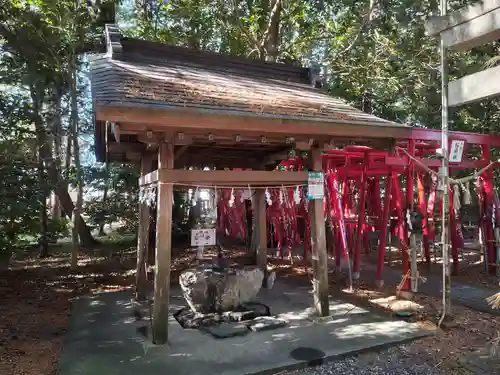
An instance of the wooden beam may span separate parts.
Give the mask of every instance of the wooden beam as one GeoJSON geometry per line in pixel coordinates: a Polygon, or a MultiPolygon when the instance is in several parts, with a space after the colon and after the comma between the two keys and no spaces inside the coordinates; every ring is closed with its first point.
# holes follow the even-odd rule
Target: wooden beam
{"type": "Polygon", "coordinates": [[[143,152],[145,148],[143,144],[139,143],[131,142],[119,142],[121,143],[113,142],[109,142],[107,146],[108,148],[108,152],[111,153],[123,153],[130,152],[141,153],[143,152]]]}
{"type": "MultiPolygon", "coordinates": [[[[312,259],[314,276],[313,281],[313,290],[314,304],[317,314],[321,316],[329,316],[329,296],[328,273],[328,261],[326,244],[325,223],[323,200],[320,200],[314,200],[311,205],[310,220],[311,218],[312,254],[312,259]]],[[[322,172],[322,154],[320,148],[313,148],[310,153],[311,166],[313,171],[322,172]]]]}
{"type": "Polygon", "coordinates": [[[161,136],[157,133],[155,133],[151,131],[148,131],[137,134],[137,140],[140,142],[147,144],[152,144],[157,145],[160,140],[161,136]]]}
{"type": "Polygon", "coordinates": [[[126,151],[125,153],[127,160],[129,160],[133,162],[139,162],[141,159],[142,158],[142,154],[138,152],[136,152],[126,151]]]}
{"type": "Polygon", "coordinates": [[[302,151],[307,151],[311,149],[312,145],[311,141],[297,141],[295,144],[295,149],[302,151]]]}
{"type": "MultiPolygon", "coordinates": [[[[145,256],[148,248],[149,236],[150,210],[146,202],[142,199],[144,192],[140,192],[139,207],[139,226],[138,233],[137,256],[136,279],[136,299],[139,301],[144,301],[146,297],[147,280],[145,266],[145,256]]],[[[150,173],[153,167],[153,163],[151,155],[147,153],[144,153],[141,160],[141,176],[143,177],[150,173]]]]}
{"type": "Polygon", "coordinates": [[[449,106],[456,106],[479,101],[495,97],[500,95],[500,65],[474,74],[469,75],[457,80],[449,82],[448,90],[449,94],[449,106]]]}
{"type": "MultiPolygon", "coordinates": [[[[156,237],[156,252],[154,286],[154,300],[152,318],[154,344],[165,344],[168,339],[170,284],[171,252],[172,230],[172,214],[173,192],[173,185],[161,183],[158,186],[157,218],[156,237]]],[[[159,167],[163,172],[173,168],[174,159],[173,150],[173,144],[162,142],[159,146],[158,161],[159,159],[159,167]]]]}
{"type": "Polygon", "coordinates": [[[297,185],[306,183],[308,177],[307,172],[290,172],[268,171],[222,171],[218,170],[214,171],[174,170],[169,170],[161,169],[159,172],[159,181],[166,183],[178,185],[194,185],[198,184],[201,186],[266,186],[297,185]]]}
{"type": "MultiPolygon", "coordinates": [[[[224,115],[200,113],[194,110],[179,110],[113,107],[96,107],[96,120],[103,120],[118,121],[130,131],[132,124],[147,124],[148,128],[157,131],[176,130],[174,131],[198,132],[223,131],[245,135],[296,137],[294,136],[310,137],[321,136],[328,137],[337,136],[369,138],[408,138],[411,133],[411,127],[389,122],[374,123],[370,121],[361,120],[357,121],[330,118],[325,121],[262,117],[257,114],[253,116],[244,116],[224,115]]],[[[145,126],[141,125],[138,131],[144,131],[145,126]]]]}
{"type": "Polygon", "coordinates": [[[467,22],[451,28],[442,32],[441,37],[446,48],[456,51],[466,51],[479,46],[498,40],[500,37],[500,8],[499,8],[467,22]]]}
{"type": "Polygon", "coordinates": [[[178,158],[183,155],[187,150],[189,146],[190,145],[184,145],[175,151],[174,159],[176,160],[180,159],[178,158]]]}
{"type": "Polygon", "coordinates": [[[142,186],[151,184],[155,183],[159,181],[159,174],[158,169],[140,177],[139,180],[139,185],[142,186]]]}
{"type": "Polygon", "coordinates": [[[261,189],[257,189],[255,192],[255,198],[254,215],[256,235],[257,244],[256,251],[256,260],[257,264],[263,271],[265,276],[264,279],[264,285],[267,277],[267,229],[266,206],[266,201],[265,190],[261,189]]]}
{"type": "Polygon", "coordinates": [[[450,13],[444,16],[435,16],[428,19],[425,24],[425,31],[428,36],[435,36],[450,28],[460,25],[473,20],[486,14],[496,9],[500,8],[500,0],[484,0],[478,3],[464,7],[456,11],[450,13]]]}
{"type": "Polygon", "coordinates": [[[284,152],[275,153],[267,156],[264,163],[266,165],[272,164],[276,162],[277,161],[281,162],[281,161],[289,159],[289,151],[282,151],[284,152]]]}
{"type": "Polygon", "coordinates": [[[185,146],[190,145],[193,143],[193,139],[191,135],[186,134],[182,132],[179,132],[175,135],[174,140],[174,144],[176,145],[185,146]]]}

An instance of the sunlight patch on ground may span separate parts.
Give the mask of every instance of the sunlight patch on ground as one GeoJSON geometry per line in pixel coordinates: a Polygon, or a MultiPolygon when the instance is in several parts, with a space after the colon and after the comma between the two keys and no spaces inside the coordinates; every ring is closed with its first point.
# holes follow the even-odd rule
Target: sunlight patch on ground
{"type": "Polygon", "coordinates": [[[394,312],[401,311],[419,311],[424,309],[425,307],[413,301],[401,300],[394,296],[387,296],[389,297],[384,297],[372,299],[369,300],[369,302],[389,310],[394,312]]]}

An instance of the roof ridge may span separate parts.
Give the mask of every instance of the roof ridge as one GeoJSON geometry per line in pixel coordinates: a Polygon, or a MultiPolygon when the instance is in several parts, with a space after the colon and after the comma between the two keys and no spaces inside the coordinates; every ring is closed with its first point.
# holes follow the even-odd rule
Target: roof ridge
{"type": "Polygon", "coordinates": [[[264,76],[276,76],[279,81],[293,81],[311,85],[317,81],[317,73],[315,68],[309,68],[276,62],[256,60],[234,55],[221,54],[211,51],[203,51],[185,47],[162,43],[143,40],[135,38],[128,38],[123,36],[118,26],[113,24],[107,24],[105,27],[107,54],[110,58],[117,60],[125,60],[127,56],[135,55],[135,57],[152,58],[158,61],[162,60],[169,61],[176,60],[180,62],[196,62],[204,67],[217,66],[229,67],[233,70],[239,70],[243,72],[250,72],[264,76]]]}

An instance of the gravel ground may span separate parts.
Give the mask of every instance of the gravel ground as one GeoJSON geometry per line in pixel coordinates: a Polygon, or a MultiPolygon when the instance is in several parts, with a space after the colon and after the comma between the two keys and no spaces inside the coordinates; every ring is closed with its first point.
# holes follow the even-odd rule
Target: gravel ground
{"type": "Polygon", "coordinates": [[[324,365],[299,371],[283,373],[279,375],[381,375],[438,375],[451,374],[448,372],[440,371],[430,357],[425,356],[417,356],[413,354],[407,353],[403,345],[398,347],[394,347],[377,352],[364,353],[357,356],[344,358],[324,365]]]}

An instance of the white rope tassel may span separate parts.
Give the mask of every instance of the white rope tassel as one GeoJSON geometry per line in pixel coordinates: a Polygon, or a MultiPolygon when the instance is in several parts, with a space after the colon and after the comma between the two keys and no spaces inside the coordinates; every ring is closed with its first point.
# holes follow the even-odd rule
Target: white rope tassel
{"type": "Polygon", "coordinates": [[[272,204],[271,195],[267,188],[266,187],[265,193],[266,201],[269,206],[273,205],[272,204]]]}
{"type": "Polygon", "coordinates": [[[301,199],[300,190],[298,186],[297,186],[294,192],[294,201],[296,205],[299,205],[301,201],[301,199]]]}
{"type": "Polygon", "coordinates": [[[193,207],[197,205],[197,203],[199,196],[199,187],[197,186],[195,191],[192,195],[192,197],[191,202],[193,207]]]}
{"type": "Polygon", "coordinates": [[[460,192],[459,185],[453,185],[453,195],[454,193],[453,200],[453,209],[457,212],[459,211],[461,207],[460,196],[460,192]]]}
{"type": "Polygon", "coordinates": [[[463,197],[463,204],[466,205],[470,205],[472,204],[471,199],[470,187],[470,183],[468,180],[466,183],[462,185],[463,197]]]}

